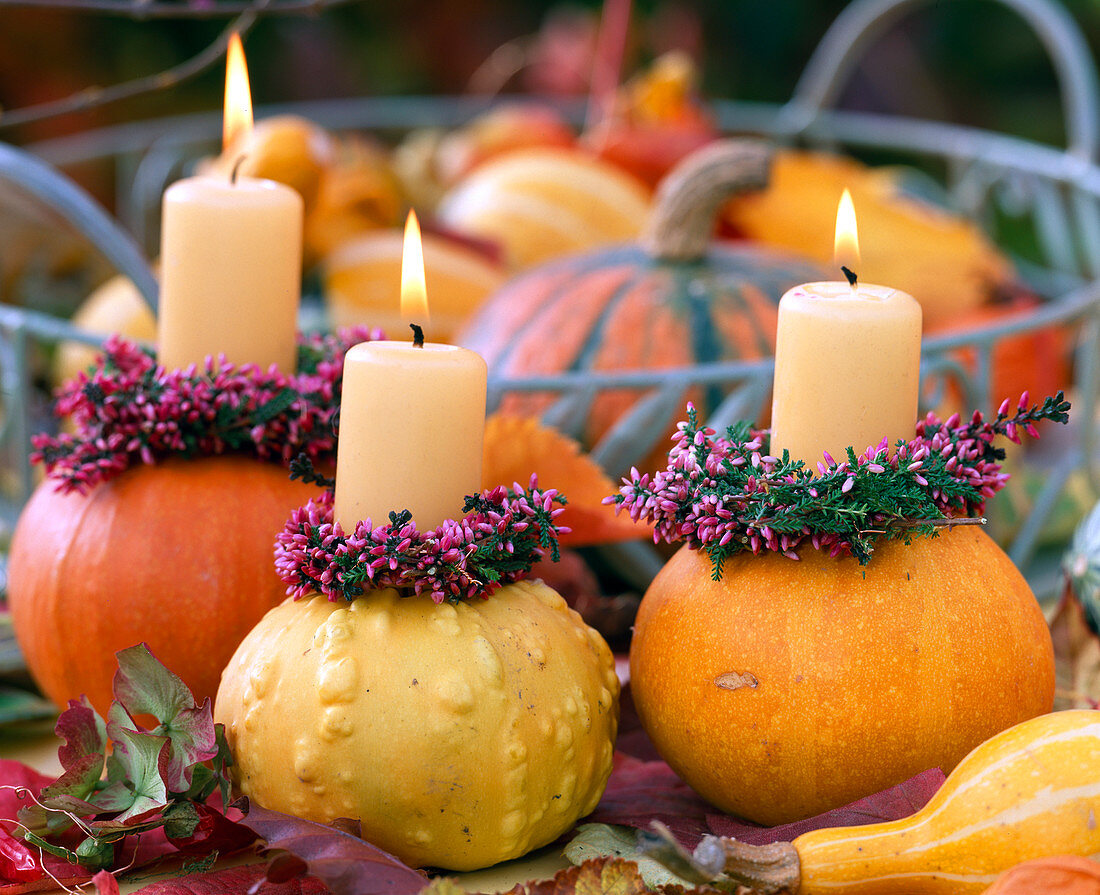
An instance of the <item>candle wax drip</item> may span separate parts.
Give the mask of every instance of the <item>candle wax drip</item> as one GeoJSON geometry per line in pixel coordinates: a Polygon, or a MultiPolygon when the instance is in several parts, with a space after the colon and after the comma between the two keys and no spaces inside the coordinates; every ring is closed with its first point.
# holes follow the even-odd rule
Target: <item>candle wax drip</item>
{"type": "Polygon", "coordinates": [[[418,324],[409,324],[413,332],[413,341],[414,347],[423,348],[425,340],[423,330],[418,324]]]}

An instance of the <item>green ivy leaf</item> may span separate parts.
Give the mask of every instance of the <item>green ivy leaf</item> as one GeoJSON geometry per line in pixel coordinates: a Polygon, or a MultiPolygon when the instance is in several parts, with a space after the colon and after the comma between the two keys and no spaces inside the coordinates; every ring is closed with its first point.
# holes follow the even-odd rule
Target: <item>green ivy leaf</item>
{"type": "Polygon", "coordinates": [[[143,643],[117,653],[119,667],[114,680],[115,697],[131,718],[140,714],[152,714],[160,723],[151,733],[168,738],[170,745],[162,770],[165,785],[170,792],[183,793],[190,790],[193,767],[214,758],[218,752],[210,699],[205,700],[202,706],[196,706],[193,696],[181,679],[160,663],[143,643]]]}
{"type": "Polygon", "coordinates": [[[114,751],[108,762],[108,779],[113,785],[99,793],[93,801],[103,809],[123,811],[115,820],[120,823],[154,809],[160,808],[168,804],[168,792],[161,771],[169,746],[169,738],[123,728],[112,723],[108,728],[115,745],[114,751]],[[129,793],[129,806],[124,805],[129,793]],[[109,805],[103,805],[104,800],[109,801],[109,805]]]}

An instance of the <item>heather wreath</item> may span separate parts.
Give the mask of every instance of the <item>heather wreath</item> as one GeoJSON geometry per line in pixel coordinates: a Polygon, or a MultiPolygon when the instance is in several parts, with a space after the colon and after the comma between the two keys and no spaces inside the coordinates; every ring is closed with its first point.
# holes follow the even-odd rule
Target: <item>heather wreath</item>
{"type": "Polygon", "coordinates": [[[825,453],[814,471],[786,456],[776,457],[766,453],[766,433],[751,430],[747,423],[729,427],[724,438],[700,425],[693,405],[688,404],[688,419],[679,425],[667,468],[652,475],[633,469],[618,493],[605,499],[634,518],[654,525],[654,541],[681,542],[710,556],[715,578],[720,578],[724,559],[741,552],[779,552],[798,560],[798,549],[806,543],[833,556],[852,555],[866,565],[879,537],[910,539],[919,535],[932,535],[943,525],[980,523],[986,500],[1003,487],[1010,476],[1002,471],[1003,449],[993,444],[999,435],[1019,444],[1021,431],[1037,438],[1037,421],[1067,422],[1070,405],[1061,392],[1033,408],[1025,391],[1011,416],[1011,402],[1006,398],[990,423],[978,411],[964,424],[957,413],[944,422],[931,413],[917,423],[914,439],[898,441],[892,453],[886,440],[858,455],[849,446],[846,459],[838,462],[825,453]]]}
{"type": "Polygon", "coordinates": [[[209,359],[204,366],[169,371],[157,365],[154,352],[116,336],[107,340],[95,366],[60,388],[55,413],[72,421],[75,432],[33,437],[34,461],[43,463],[60,490],[85,492],[138,463],[151,464],[172,455],[191,457],[244,451],[260,459],[288,463],[301,453],[316,461],[333,461],[337,442],[333,422],[340,404],[344,354],[355,343],[383,337],[379,330],[356,326],[331,335],[299,336],[297,372],[291,374],[209,359]]]}
{"type": "Polygon", "coordinates": [[[539,490],[534,475],[528,486],[497,487],[466,498],[463,518],[444,521],[439,527],[419,532],[408,511],[390,512],[388,523],[375,526],[370,519],[358,522],[353,532],[345,533],[333,517],[333,494],[327,491],[294,512],[276,542],[276,569],[291,596],[298,598],[314,593],[324,594],[329,600],[354,599],[368,590],[392,587],[429,595],[438,603],[487,596],[501,586],[525,577],[535,562],[546,554],[558,561],[558,534],[569,530],[554,524],[566,501],[555,489],[539,490]]]}

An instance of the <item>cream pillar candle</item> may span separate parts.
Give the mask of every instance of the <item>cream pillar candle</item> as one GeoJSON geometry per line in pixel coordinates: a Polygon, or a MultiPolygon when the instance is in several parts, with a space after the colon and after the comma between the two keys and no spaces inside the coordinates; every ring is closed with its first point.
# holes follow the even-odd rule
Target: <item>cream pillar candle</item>
{"type": "Polygon", "coordinates": [[[802,459],[813,473],[825,450],[839,462],[850,445],[859,453],[887,437],[892,447],[898,438],[912,439],[917,416],[921,331],[921,308],[909,294],[882,286],[828,282],[807,284],[793,288],[782,297],[779,308],[772,417],[771,453],[779,457],[786,448],[793,459],[802,459]]]}
{"type": "Polygon", "coordinates": [[[161,263],[162,279],[158,317],[158,361],[167,368],[181,368],[193,363],[201,366],[206,356],[224,353],[233,364],[254,363],[265,369],[274,364],[285,373],[295,372],[297,321],[300,293],[303,202],[296,191],[274,181],[240,178],[233,183],[205,177],[195,177],[176,182],[166,191],[163,202],[161,263]]]}
{"type": "MultiPolygon", "coordinates": [[[[487,379],[487,364],[477,353],[451,345],[424,343],[421,327],[414,325],[414,342],[367,342],[353,346],[345,357],[338,441],[334,517],[346,533],[354,530],[358,522],[369,519],[374,527],[387,524],[390,511],[409,510],[419,530],[433,529],[445,520],[461,518],[466,495],[480,492],[487,379]]],[[[403,317],[428,320],[421,236],[415,213],[410,211],[405,228],[400,298],[403,317]]]]}
{"type": "MultiPolygon", "coordinates": [[[[170,369],[203,364],[206,356],[224,354],[233,364],[254,363],[265,369],[273,364],[285,373],[295,372],[297,319],[300,293],[303,204],[297,191],[272,181],[247,178],[192,177],[173,184],[165,193],[162,210],[161,285],[157,333],[159,363],[170,369]]],[[[244,139],[252,124],[247,72],[239,39],[234,35],[227,60],[224,141],[226,146],[244,139]]]]}
{"type": "Polygon", "coordinates": [[[339,429],[334,515],[346,533],[353,530],[358,521],[370,519],[374,527],[387,523],[389,511],[409,510],[420,531],[436,527],[445,519],[461,518],[465,496],[480,492],[487,375],[485,360],[472,351],[449,345],[428,343],[419,348],[410,343],[381,341],[357,344],[348,351],[345,362],[339,429]]]}

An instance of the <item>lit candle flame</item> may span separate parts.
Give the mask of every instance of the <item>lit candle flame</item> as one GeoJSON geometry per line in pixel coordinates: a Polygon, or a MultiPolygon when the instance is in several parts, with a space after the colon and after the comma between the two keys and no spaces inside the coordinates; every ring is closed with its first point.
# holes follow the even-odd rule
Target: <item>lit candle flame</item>
{"type": "Polygon", "coordinates": [[[238,34],[234,33],[230,39],[227,53],[223,129],[223,151],[235,144],[240,145],[251,135],[253,121],[252,103],[247,68],[242,44],[238,34]]]}
{"type": "Polygon", "coordinates": [[[421,232],[415,211],[410,210],[405,224],[401,274],[401,315],[405,323],[419,323],[423,326],[430,320],[427,301],[421,232]]]}
{"type": "Polygon", "coordinates": [[[836,221],[834,244],[834,261],[838,266],[843,265],[853,269],[858,273],[861,261],[855,210],[849,190],[845,188],[838,205],[836,221]]]}

